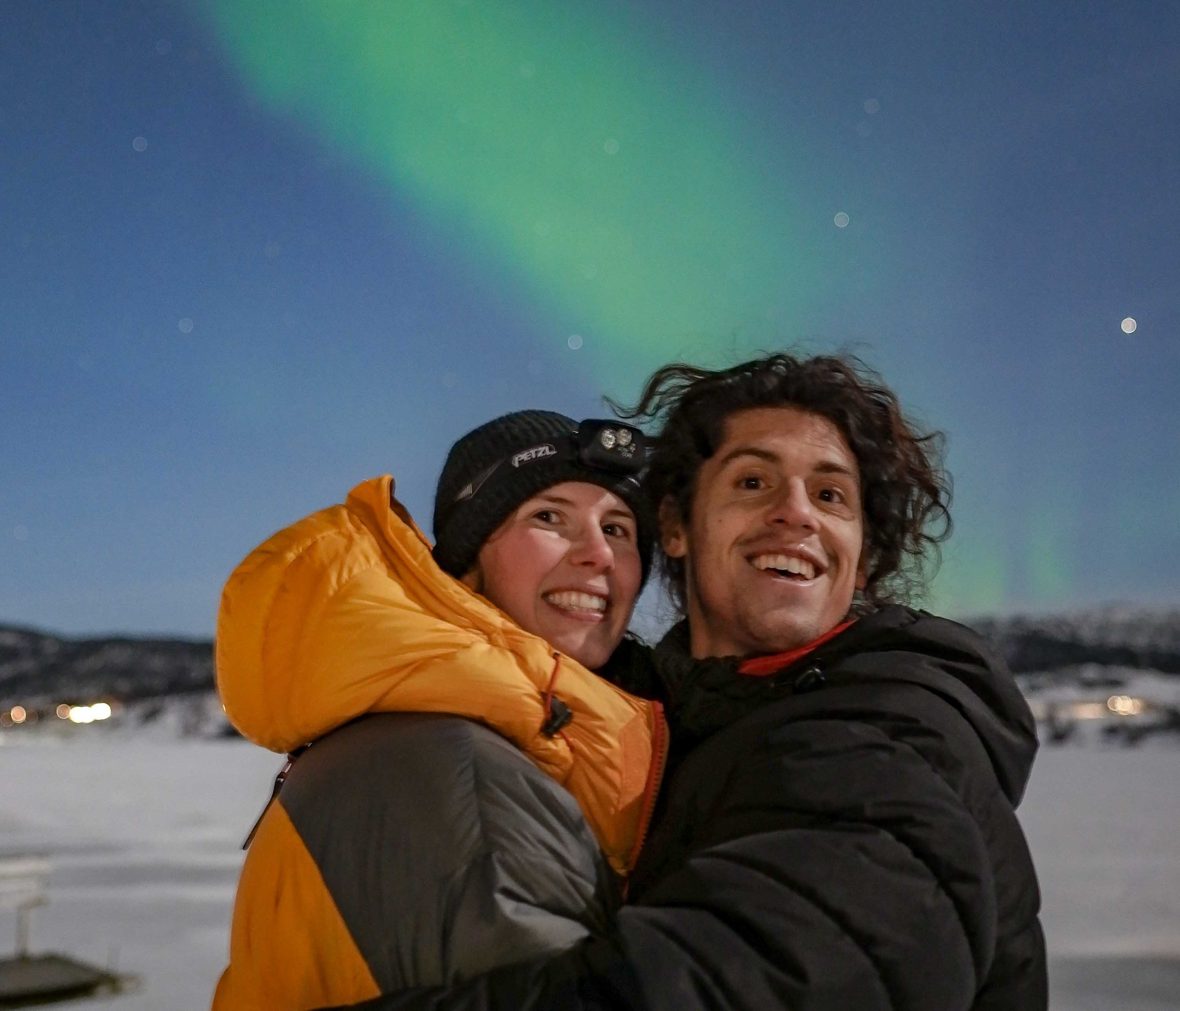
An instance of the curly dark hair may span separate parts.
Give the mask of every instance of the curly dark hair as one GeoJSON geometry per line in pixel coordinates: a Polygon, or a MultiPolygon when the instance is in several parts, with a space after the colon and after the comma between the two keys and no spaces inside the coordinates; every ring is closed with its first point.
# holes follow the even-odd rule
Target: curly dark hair
{"type": "MultiPolygon", "coordinates": [[[[845,437],[859,465],[864,510],[867,582],[853,610],[869,610],[886,603],[906,601],[925,590],[927,561],[938,561],[938,545],[949,536],[951,484],[942,462],[945,437],[938,431],[923,432],[903,414],[896,396],[874,371],[853,355],[827,355],[804,358],[778,352],[722,370],[708,370],[679,362],[662,367],[649,378],[635,407],[628,408],[607,399],[619,417],[663,423],[651,449],[644,489],[656,510],[669,500],[685,523],[690,517],[700,467],[724,441],[727,418],[740,411],[769,407],[794,407],[829,419],[845,437]]],[[[681,612],[686,606],[684,561],[660,552],[659,564],[666,585],[681,612]]]]}

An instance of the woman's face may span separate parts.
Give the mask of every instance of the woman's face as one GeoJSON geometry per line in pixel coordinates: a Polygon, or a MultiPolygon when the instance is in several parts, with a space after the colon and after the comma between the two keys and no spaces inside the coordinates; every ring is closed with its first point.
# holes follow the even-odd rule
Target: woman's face
{"type": "Polygon", "coordinates": [[[642,580],[635,516],[617,495],[593,483],[566,482],[547,488],[519,506],[486,541],[478,555],[476,567],[463,579],[527,630],[544,638],[554,647],[592,670],[603,665],[620,641],[628,625],[642,580]]]}

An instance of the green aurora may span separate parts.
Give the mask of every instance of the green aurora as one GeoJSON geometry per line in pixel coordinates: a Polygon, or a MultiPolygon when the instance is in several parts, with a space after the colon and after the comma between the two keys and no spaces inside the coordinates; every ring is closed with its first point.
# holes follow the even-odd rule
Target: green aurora
{"type": "Polygon", "coordinates": [[[544,350],[559,354],[583,342],[595,378],[606,385],[681,356],[704,360],[772,342],[803,301],[818,296],[818,260],[797,248],[787,159],[767,140],[737,126],[740,103],[686,65],[654,33],[596,5],[372,2],[217,0],[211,8],[216,33],[260,101],[308,128],[323,142],[342,147],[420,215],[440,242],[441,255],[462,257],[518,286],[512,300],[541,307],[563,329],[544,350]]]}

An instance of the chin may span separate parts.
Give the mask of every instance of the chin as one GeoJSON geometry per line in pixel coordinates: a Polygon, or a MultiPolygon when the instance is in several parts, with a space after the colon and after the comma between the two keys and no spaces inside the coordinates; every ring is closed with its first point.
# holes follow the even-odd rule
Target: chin
{"type": "Polygon", "coordinates": [[[784,622],[766,630],[765,634],[761,636],[767,655],[790,651],[806,644],[818,637],[825,630],[817,630],[815,621],[808,618],[799,618],[791,621],[784,622]]]}
{"type": "Polygon", "coordinates": [[[575,646],[564,648],[559,643],[554,643],[555,647],[563,652],[568,656],[590,670],[594,670],[605,664],[610,655],[611,651],[595,644],[582,643],[575,646]]]}

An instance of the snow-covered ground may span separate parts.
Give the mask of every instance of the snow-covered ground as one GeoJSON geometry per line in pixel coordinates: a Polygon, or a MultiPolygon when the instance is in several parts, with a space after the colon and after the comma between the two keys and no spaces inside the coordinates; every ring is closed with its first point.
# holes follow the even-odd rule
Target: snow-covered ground
{"type": "Polygon", "coordinates": [[[1036,861],[1042,889],[1043,922],[1049,947],[1053,1011],[1157,1011],[1180,1008],[1180,788],[1180,749],[1162,739],[1136,749],[1117,747],[1042,747],[1020,813],[1036,861]]]}
{"type": "MultiPolygon", "coordinates": [[[[238,741],[168,741],[77,733],[65,738],[0,734],[0,853],[46,853],[53,862],[49,905],[32,913],[32,949],[60,951],[143,978],[140,990],[106,1000],[101,1006],[124,1011],[195,1011],[206,1007],[226,954],[229,912],[241,855],[240,842],[266,798],[280,758],[238,741]]],[[[1053,1011],[1151,1011],[1180,1006],[1180,748],[1148,745],[1143,748],[1043,748],[1022,812],[1041,875],[1054,990],[1053,1011]]],[[[0,910],[0,947],[16,921],[12,913],[0,910]]]]}
{"type": "MultiPolygon", "coordinates": [[[[239,845],[267,797],[280,757],[239,741],[149,741],[88,734],[85,727],[67,739],[21,734],[19,743],[0,746],[0,852],[45,852],[53,863],[48,906],[31,911],[31,950],[55,950],[139,976],[143,983],[137,992],[114,997],[100,1005],[121,1011],[192,1011],[207,1008],[218,975],[226,960],[229,913],[242,856],[239,845]]],[[[0,910],[0,943],[7,945],[14,914],[0,910]]],[[[87,1006],[88,1002],[69,1002],[61,1007],[87,1006]]]]}

